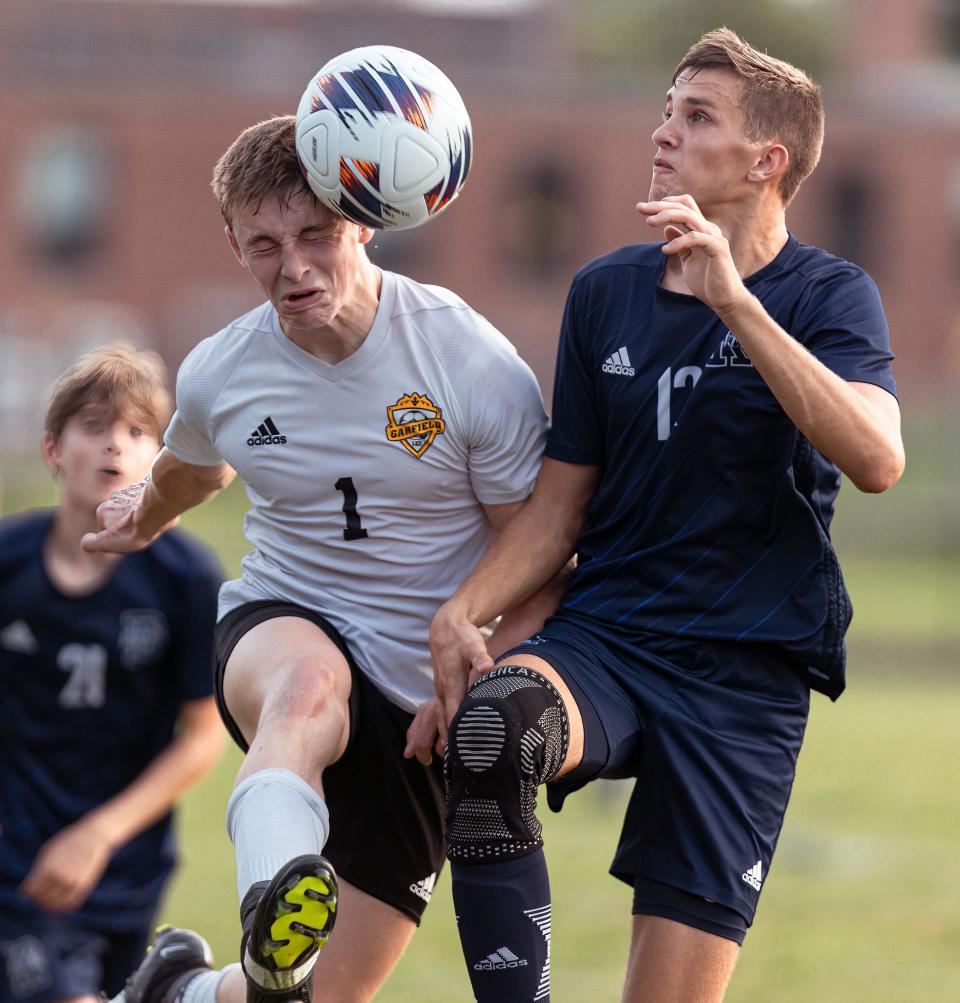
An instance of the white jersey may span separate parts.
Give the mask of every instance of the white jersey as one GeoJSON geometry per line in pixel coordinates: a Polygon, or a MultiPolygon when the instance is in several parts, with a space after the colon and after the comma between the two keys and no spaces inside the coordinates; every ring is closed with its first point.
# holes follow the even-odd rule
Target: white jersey
{"type": "Polygon", "coordinates": [[[535,378],[513,347],[493,326],[452,293],[384,271],[379,305],[372,328],[358,350],[337,364],[325,363],[286,338],[272,304],[265,303],[198,345],[185,359],[177,378],[177,409],[165,436],[166,445],[182,461],[203,466],[227,461],[244,481],[251,504],[243,529],[254,550],[242,560],[242,577],[221,587],[219,617],[246,601],[281,599],[315,610],[329,619],[347,641],[360,668],[395,703],[411,711],[434,693],[427,634],[433,614],[469,573],[489,544],[490,532],[481,504],[507,504],[528,497],[539,467],[548,422],[535,378]]]}

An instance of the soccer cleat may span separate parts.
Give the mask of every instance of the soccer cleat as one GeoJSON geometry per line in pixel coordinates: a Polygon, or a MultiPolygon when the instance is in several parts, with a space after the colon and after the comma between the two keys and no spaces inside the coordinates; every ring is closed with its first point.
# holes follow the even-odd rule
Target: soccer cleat
{"type": "Polygon", "coordinates": [[[110,1003],[176,1003],[187,983],[196,976],[212,969],[214,964],[212,953],[206,941],[198,934],[189,930],[163,926],[157,929],[155,942],[148,949],[145,959],[127,980],[125,987],[110,1003]]]}
{"type": "Polygon", "coordinates": [[[244,929],[243,966],[248,982],[248,999],[257,999],[263,995],[306,998],[318,952],[326,945],[335,921],[337,905],[337,880],[332,866],[321,856],[308,854],[293,859],[283,866],[268,884],[250,890],[241,909],[244,929]]]}

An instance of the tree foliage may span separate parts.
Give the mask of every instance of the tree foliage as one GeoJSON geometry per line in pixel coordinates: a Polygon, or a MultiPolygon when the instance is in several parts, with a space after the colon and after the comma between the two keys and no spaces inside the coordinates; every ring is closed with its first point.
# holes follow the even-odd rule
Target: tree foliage
{"type": "Polygon", "coordinates": [[[753,46],[803,68],[821,83],[834,62],[833,44],[839,34],[835,26],[843,7],[837,0],[564,0],[573,19],[578,49],[584,63],[596,73],[614,79],[627,77],[634,81],[668,78],[685,50],[705,32],[722,24],[730,27],[753,46]]]}

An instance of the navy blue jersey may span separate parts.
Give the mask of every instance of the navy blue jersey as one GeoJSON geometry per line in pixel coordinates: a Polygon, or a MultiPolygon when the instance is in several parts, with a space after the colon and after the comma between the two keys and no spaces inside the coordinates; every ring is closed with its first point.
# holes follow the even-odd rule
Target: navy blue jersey
{"type": "MultiPolygon", "coordinates": [[[[34,512],[2,520],[0,528],[0,906],[15,905],[16,890],[45,840],[128,786],[171,741],[181,703],[210,696],[212,691],[212,641],[220,572],[209,552],[180,532],[167,533],[145,551],[122,557],[109,579],[92,594],[65,596],[50,582],[42,562],[42,546],[54,520],[54,512],[34,512]]],[[[105,930],[131,929],[143,923],[143,911],[152,909],[175,860],[170,816],[165,817],[117,851],[99,884],[77,916],[105,930]]]]}
{"type": "MultiPolygon", "coordinates": [[[[799,434],[733,335],[712,310],[696,298],[659,287],[667,263],[660,244],[626,246],[591,263],[576,276],[568,298],[561,335],[547,455],[565,462],[601,465],[602,473],[578,546],[579,564],[559,614],[621,630],[773,644],[806,668],[810,685],[835,697],[843,690],[844,634],[852,612],[828,532],[840,481],[840,472],[799,434]]],[[[775,259],[745,282],[779,324],[842,379],[876,384],[895,394],[887,325],[875,284],[859,267],[790,238],[775,259]]]]}

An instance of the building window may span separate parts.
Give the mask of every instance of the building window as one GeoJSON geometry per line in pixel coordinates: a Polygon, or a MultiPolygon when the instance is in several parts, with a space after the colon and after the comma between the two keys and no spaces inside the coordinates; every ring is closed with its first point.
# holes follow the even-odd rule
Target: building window
{"type": "Polygon", "coordinates": [[[945,56],[949,59],[955,61],[960,61],[960,5],[953,0],[941,0],[940,4],[941,22],[942,31],[938,33],[942,41],[945,56]]]}
{"type": "Polygon", "coordinates": [[[832,253],[851,261],[870,271],[869,219],[875,203],[871,190],[865,179],[858,175],[841,175],[834,183],[830,200],[829,218],[832,224],[830,249],[832,253]]]}
{"type": "Polygon", "coordinates": [[[506,229],[504,240],[510,261],[534,277],[547,280],[564,271],[576,256],[578,241],[584,235],[576,229],[584,224],[576,210],[575,188],[569,175],[554,163],[545,161],[534,165],[525,175],[512,180],[507,190],[512,193],[502,211],[506,229]]]}
{"type": "Polygon", "coordinates": [[[61,126],[45,130],[28,142],[19,164],[17,188],[17,201],[20,219],[29,248],[44,266],[66,270],[72,270],[87,265],[101,254],[104,247],[109,193],[112,187],[106,153],[102,140],[85,129],[74,126],[61,126]]]}

